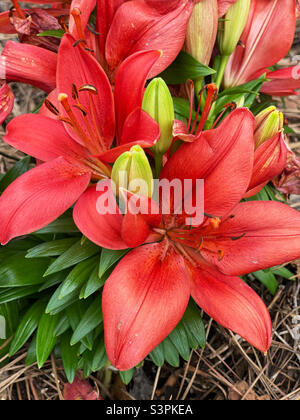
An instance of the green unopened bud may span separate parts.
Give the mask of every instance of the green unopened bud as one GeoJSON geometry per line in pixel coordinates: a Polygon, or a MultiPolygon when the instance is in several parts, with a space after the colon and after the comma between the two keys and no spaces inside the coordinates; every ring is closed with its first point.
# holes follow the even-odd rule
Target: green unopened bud
{"type": "Polygon", "coordinates": [[[131,148],[129,152],[123,153],[116,161],[113,167],[111,178],[115,185],[116,189],[116,194],[118,194],[119,188],[123,188],[135,194],[151,197],[153,192],[153,176],[151,168],[145,152],[140,146],[136,145],[131,148]]]}
{"type": "Polygon", "coordinates": [[[277,110],[275,106],[270,106],[258,114],[255,119],[255,131],[254,133],[256,148],[263,143],[268,140],[272,138],[277,134],[283,131],[284,123],[284,118],[283,113],[277,110]]]}
{"type": "Polygon", "coordinates": [[[146,90],[144,95],[142,107],[151,117],[157,121],[160,127],[161,135],[159,140],[153,148],[154,153],[163,154],[169,149],[172,143],[173,137],[172,131],[174,118],[175,118],[173,100],[167,85],[162,78],[156,78],[151,81],[146,90]]]}
{"type": "Polygon", "coordinates": [[[197,60],[203,64],[208,65],[210,61],[217,34],[218,22],[218,0],[203,0],[194,6],[194,9],[187,28],[185,44],[185,50],[197,60]]]}
{"type": "Polygon", "coordinates": [[[237,0],[229,9],[223,20],[220,23],[218,38],[221,55],[226,56],[230,56],[234,51],[239,41],[247,22],[248,17],[249,13],[251,0],[237,0]]]}

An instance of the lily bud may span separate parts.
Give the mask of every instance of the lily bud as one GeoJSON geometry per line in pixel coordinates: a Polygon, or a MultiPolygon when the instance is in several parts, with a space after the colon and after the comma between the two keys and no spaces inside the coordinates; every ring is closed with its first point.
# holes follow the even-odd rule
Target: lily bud
{"type": "Polygon", "coordinates": [[[230,56],[234,51],[239,41],[247,22],[248,17],[250,8],[251,0],[237,0],[229,9],[227,13],[221,22],[221,26],[219,30],[218,38],[221,55],[226,56],[230,56]]]}
{"type": "Polygon", "coordinates": [[[143,149],[138,145],[131,147],[130,151],[123,153],[116,161],[113,167],[111,178],[115,185],[116,189],[116,193],[118,196],[119,189],[122,188],[127,190],[137,195],[151,197],[153,192],[153,174],[147,157],[143,149]]]}
{"type": "Polygon", "coordinates": [[[255,130],[254,134],[255,142],[255,147],[253,173],[247,192],[245,196],[247,198],[256,194],[271,180],[282,172],[286,166],[288,149],[285,142],[285,137],[283,128],[284,122],[284,115],[273,106],[271,106],[257,115],[255,121],[255,130]]]}
{"type": "Polygon", "coordinates": [[[156,120],[160,127],[161,135],[159,140],[152,149],[156,154],[164,154],[171,146],[173,139],[172,128],[175,117],[173,101],[169,90],[164,80],[160,78],[156,78],[151,81],[146,90],[143,99],[142,108],[155,120],[156,120]]]}
{"type": "Polygon", "coordinates": [[[217,34],[218,22],[218,0],[204,0],[195,5],[194,9],[187,28],[185,46],[185,50],[197,60],[203,64],[208,65],[210,61],[217,34]]]}
{"type": "Polygon", "coordinates": [[[283,131],[284,122],[284,118],[283,113],[277,110],[275,106],[271,106],[264,110],[257,115],[255,119],[255,128],[254,135],[256,147],[257,148],[263,143],[273,137],[277,134],[283,131]]]}

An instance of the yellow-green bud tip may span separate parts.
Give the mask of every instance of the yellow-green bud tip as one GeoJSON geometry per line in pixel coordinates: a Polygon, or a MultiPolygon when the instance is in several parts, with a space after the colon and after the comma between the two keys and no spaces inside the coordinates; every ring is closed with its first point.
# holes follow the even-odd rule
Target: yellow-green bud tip
{"type": "Polygon", "coordinates": [[[173,100],[168,87],[162,78],[154,78],[149,84],[145,92],[142,105],[143,110],[147,112],[152,118],[156,120],[160,127],[161,134],[160,138],[153,148],[154,153],[163,154],[168,150],[172,143],[173,137],[172,132],[173,122],[175,118],[173,100]]]}
{"type": "Polygon", "coordinates": [[[118,191],[122,188],[138,195],[151,197],[153,192],[153,174],[147,157],[143,149],[138,145],[131,147],[130,151],[123,153],[116,161],[113,167],[111,178],[116,187],[116,195],[118,195],[118,191]]]}

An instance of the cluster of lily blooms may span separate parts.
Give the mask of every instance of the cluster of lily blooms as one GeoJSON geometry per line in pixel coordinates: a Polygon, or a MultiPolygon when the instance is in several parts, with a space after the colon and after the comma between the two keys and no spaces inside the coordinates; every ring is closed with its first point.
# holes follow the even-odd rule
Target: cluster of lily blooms
{"type": "MultiPolygon", "coordinates": [[[[261,93],[278,96],[293,95],[300,86],[300,75],[296,66],[277,70],[269,70],[288,53],[293,41],[298,7],[296,0],[68,0],[37,0],[30,3],[44,3],[52,7],[25,9],[17,0],[13,0],[11,10],[0,14],[0,32],[18,35],[20,42],[7,41],[0,59],[0,123],[11,113],[14,99],[9,82],[27,83],[46,91],[47,97],[38,113],[17,116],[7,126],[4,142],[37,159],[37,165],[10,185],[0,197],[0,241],[3,246],[14,238],[31,233],[47,225],[73,206],[74,220],[82,234],[101,247],[116,250],[132,248],[119,263],[106,282],[102,297],[106,350],[112,364],[122,371],[137,365],[174,329],[184,314],[191,296],[204,311],[225,327],[237,333],[264,353],[271,346],[272,326],[268,311],[262,300],[239,276],[300,258],[300,213],[283,203],[242,200],[256,194],[272,179],[285,194],[300,188],[296,175],[300,172],[298,160],[288,148],[284,131],[284,116],[273,106],[254,116],[249,109],[239,105],[220,121],[213,113],[218,88],[239,86],[266,74],[268,81],[263,84],[261,93]],[[186,224],[186,216],[175,213],[175,203],[171,203],[171,212],[167,216],[158,210],[156,214],[136,214],[128,208],[126,213],[103,214],[96,210],[102,193],[97,188],[97,182],[106,183],[106,194],[117,200],[111,188],[111,178],[120,184],[126,197],[136,194],[118,178],[118,172],[127,171],[129,181],[141,176],[150,186],[153,180],[152,162],[158,179],[193,180],[191,195],[195,194],[196,180],[203,179],[205,187],[204,220],[198,227],[186,224]],[[190,88],[191,114],[186,123],[176,120],[170,90],[163,80],[156,77],[174,61],[183,48],[202,64],[210,65],[213,56],[219,54],[222,59],[217,82],[203,87],[207,101],[201,109],[201,100],[193,121],[195,88],[190,88]],[[206,125],[213,115],[216,119],[211,126],[206,125]],[[54,34],[64,31],[61,39],[54,34]],[[51,30],[45,37],[38,35],[51,30]]],[[[151,187],[148,195],[139,194],[140,203],[151,202],[151,187]]],[[[178,93],[186,89],[172,89],[178,93]]]]}

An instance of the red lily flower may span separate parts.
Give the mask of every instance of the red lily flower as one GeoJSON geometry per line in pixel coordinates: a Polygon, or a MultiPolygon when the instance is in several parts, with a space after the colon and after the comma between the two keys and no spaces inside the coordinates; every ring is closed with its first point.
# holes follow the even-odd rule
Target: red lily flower
{"type": "Polygon", "coordinates": [[[240,45],[236,49],[230,59],[225,72],[224,82],[226,87],[235,86],[240,85],[256,78],[267,72],[267,68],[275,64],[288,53],[293,41],[295,30],[295,24],[296,20],[295,13],[295,0],[252,0],[247,25],[241,37],[240,45]]]}
{"type": "Polygon", "coordinates": [[[275,71],[268,71],[266,76],[270,81],[266,82],[262,85],[261,92],[273,96],[280,96],[299,95],[299,92],[295,90],[300,88],[300,69],[299,65],[280,69],[275,71]]]}
{"type": "Polygon", "coordinates": [[[101,37],[99,39],[101,62],[104,68],[108,68],[110,73],[114,74],[117,69],[125,58],[139,51],[144,50],[159,49],[163,51],[163,57],[152,70],[149,76],[153,77],[161,72],[171,64],[180,51],[184,43],[187,25],[195,3],[200,0],[174,0],[166,2],[161,0],[114,0],[110,1],[104,0],[97,0],[98,9],[97,24],[97,31],[101,33],[101,37]],[[172,36],[168,36],[171,32],[172,36]]]}
{"type": "Polygon", "coordinates": [[[13,93],[11,89],[8,85],[4,83],[0,88],[0,123],[1,125],[11,112],[13,108],[14,102],[14,97],[13,93]]]}
{"type": "MultiPolygon", "coordinates": [[[[120,147],[110,150],[115,134],[115,114],[113,93],[107,77],[100,65],[92,56],[79,45],[73,48],[74,38],[67,34],[63,39],[59,50],[57,84],[60,102],[59,109],[48,101],[45,103],[54,114],[54,119],[43,115],[27,114],[13,119],[7,128],[7,133],[4,139],[7,143],[44,162],[20,177],[5,190],[0,199],[0,242],[4,244],[14,237],[33,232],[54,220],[71,206],[87,188],[91,180],[104,179],[110,177],[111,169],[107,162],[114,161],[117,157],[137,143],[144,147],[152,147],[159,138],[160,132],[158,124],[141,110],[141,100],[137,94],[135,102],[131,100],[127,118],[122,114],[124,120],[120,147]]],[[[133,85],[139,93],[146,80],[148,72],[160,57],[160,51],[146,51],[129,58],[129,67],[124,63],[117,76],[117,83],[121,83],[124,88],[121,95],[126,98],[134,94],[133,85]],[[131,64],[134,59],[137,70],[134,81],[131,77],[131,64]]],[[[120,102],[118,84],[114,90],[116,103],[120,102]]]]}
{"type": "Polygon", "coordinates": [[[122,259],[105,284],[102,302],[107,353],[113,365],[122,370],[129,369],[138,363],[169,334],[181,319],[191,295],[201,308],[222,325],[236,332],[262,351],[267,351],[271,342],[272,327],[267,309],[258,296],[237,276],[288,261],[299,257],[300,233],[300,216],[298,212],[282,204],[270,202],[247,202],[239,204],[248,187],[252,175],[254,154],[253,125],[253,116],[248,110],[240,108],[234,111],[215,129],[203,132],[200,138],[191,143],[185,143],[171,157],[163,168],[161,179],[173,180],[204,179],[205,189],[205,220],[199,227],[187,226],[180,215],[162,215],[159,229],[157,215],[154,222],[140,213],[140,219],[118,215],[100,215],[96,208],[97,200],[103,195],[93,187],[89,188],[78,201],[74,209],[74,219],[78,227],[89,239],[106,248],[121,249],[130,246],[134,237],[138,239],[137,245],[144,239],[137,230],[147,222],[150,232],[145,244],[133,250],[122,259]]]}

